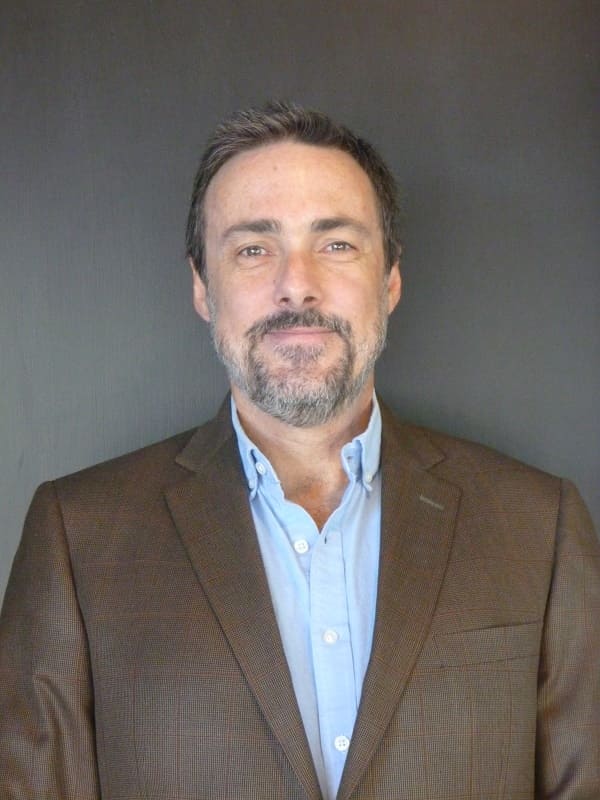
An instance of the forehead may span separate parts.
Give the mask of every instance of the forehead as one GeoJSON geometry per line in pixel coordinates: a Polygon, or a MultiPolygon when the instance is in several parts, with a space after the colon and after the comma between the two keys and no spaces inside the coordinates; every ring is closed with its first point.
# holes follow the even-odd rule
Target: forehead
{"type": "Polygon", "coordinates": [[[342,215],[356,216],[378,226],[379,220],[377,199],[370,179],[365,171],[350,155],[336,148],[311,145],[290,141],[284,141],[261,146],[239,153],[227,161],[216,174],[209,185],[205,198],[204,211],[208,235],[213,225],[228,224],[236,218],[261,217],[277,218],[281,215],[321,216],[342,215]]]}

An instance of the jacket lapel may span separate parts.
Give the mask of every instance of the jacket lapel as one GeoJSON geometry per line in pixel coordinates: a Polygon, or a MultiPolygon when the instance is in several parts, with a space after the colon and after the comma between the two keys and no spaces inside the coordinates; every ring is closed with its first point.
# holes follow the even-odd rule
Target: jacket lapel
{"type": "Polygon", "coordinates": [[[359,711],[337,800],[347,800],[363,775],[396,709],[428,632],[448,560],[460,493],[458,488],[433,476],[427,470],[444,458],[441,452],[415,430],[398,426],[383,408],[384,436],[382,444],[382,518],[380,568],[376,619],[371,656],[363,687],[359,711]]]}
{"type": "Polygon", "coordinates": [[[178,463],[194,471],[196,475],[167,491],[167,501],[175,523],[197,576],[254,695],[273,733],[280,743],[308,797],[317,799],[321,796],[302,722],[298,709],[275,617],[248,501],[245,481],[239,461],[237,446],[228,418],[228,404],[224,404],[219,417],[209,426],[198,431],[178,459],[178,463]]]}

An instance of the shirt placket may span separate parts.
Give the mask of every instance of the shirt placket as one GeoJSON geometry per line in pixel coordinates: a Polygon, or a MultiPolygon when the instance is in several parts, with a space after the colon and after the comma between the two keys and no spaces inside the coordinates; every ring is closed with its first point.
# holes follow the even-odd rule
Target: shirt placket
{"type": "MultiPolygon", "coordinates": [[[[313,550],[310,571],[310,629],[322,752],[328,778],[331,797],[335,796],[343,770],[357,712],[354,668],[348,611],[346,579],[344,561],[342,515],[339,508],[325,526],[313,550]]],[[[351,491],[357,491],[354,484],[351,491]]]]}

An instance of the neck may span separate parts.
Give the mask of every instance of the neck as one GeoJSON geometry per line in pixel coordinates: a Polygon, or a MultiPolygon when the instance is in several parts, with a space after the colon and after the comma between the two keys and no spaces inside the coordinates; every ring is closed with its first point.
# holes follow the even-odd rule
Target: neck
{"type": "Polygon", "coordinates": [[[340,451],[344,445],[365,430],[369,422],[372,406],[373,379],[371,379],[352,403],[323,425],[303,428],[297,428],[272,417],[255,406],[243,392],[233,385],[232,391],[241,424],[249,438],[256,444],[269,460],[276,471],[286,497],[306,508],[320,527],[340,501],[347,482],[347,477],[341,464],[340,451]]]}
{"type": "Polygon", "coordinates": [[[306,453],[306,464],[309,465],[317,455],[339,457],[339,452],[343,445],[365,430],[369,422],[372,406],[373,380],[367,382],[356,399],[332,418],[321,425],[306,427],[296,427],[271,416],[253,404],[248,397],[235,386],[231,387],[241,424],[249,437],[269,459],[275,467],[277,460],[283,460],[294,453],[306,453]]]}

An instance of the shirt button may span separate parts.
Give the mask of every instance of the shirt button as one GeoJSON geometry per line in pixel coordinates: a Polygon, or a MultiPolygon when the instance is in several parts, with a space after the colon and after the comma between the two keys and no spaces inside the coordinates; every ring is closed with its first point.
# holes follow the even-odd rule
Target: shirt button
{"type": "Polygon", "coordinates": [[[337,632],[333,629],[328,629],[324,631],[322,638],[324,642],[329,645],[335,644],[338,640],[339,636],[337,632]]]}
{"type": "Polygon", "coordinates": [[[369,472],[368,471],[365,475],[365,482],[369,484],[373,481],[373,474],[369,472]]]}
{"type": "Polygon", "coordinates": [[[256,471],[261,475],[265,475],[267,470],[265,466],[262,462],[257,462],[256,465],[256,471]]]}
{"type": "Polygon", "coordinates": [[[350,741],[349,738],[343,735],[341,735],[336,737],[334,741],[334,748],[340,752],[344,752],[347,751],[350,745],[350,741]]]}
{"type": "Polygon", "coordinates": [[[307,541],[303,539],[301,539],[294,542],[293,546],[295,551],[299,554],[305,554],[309,549],[309,545],[307,541]]]}

